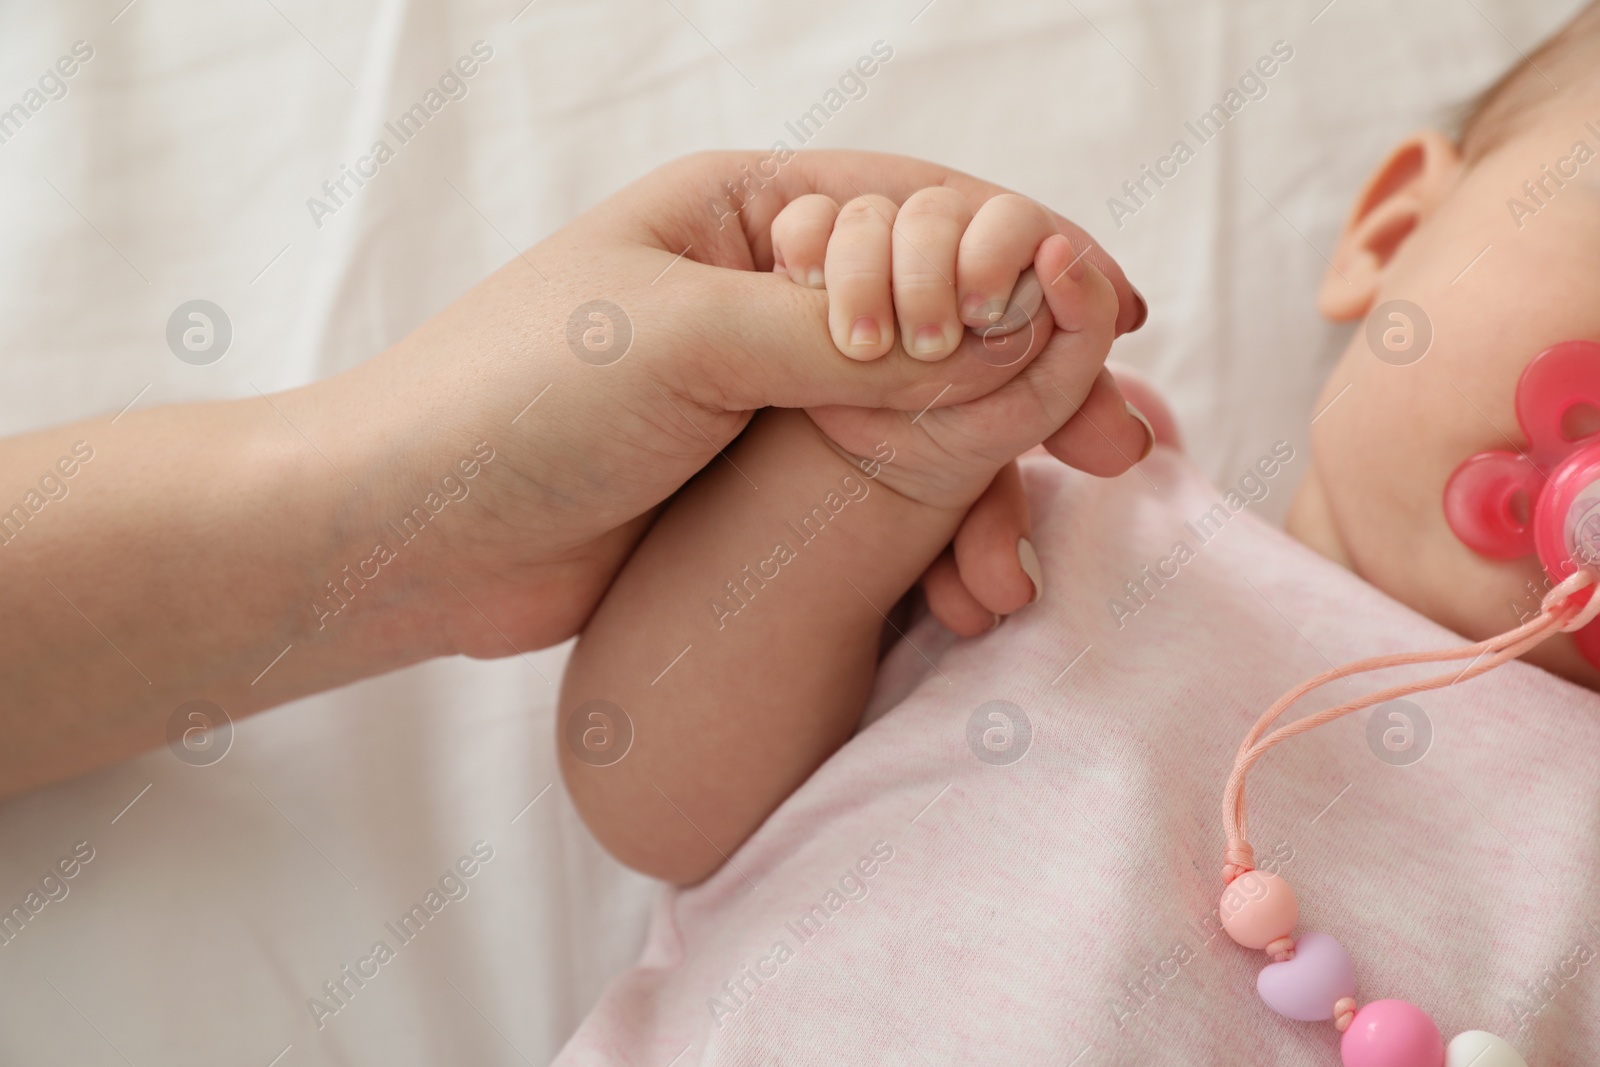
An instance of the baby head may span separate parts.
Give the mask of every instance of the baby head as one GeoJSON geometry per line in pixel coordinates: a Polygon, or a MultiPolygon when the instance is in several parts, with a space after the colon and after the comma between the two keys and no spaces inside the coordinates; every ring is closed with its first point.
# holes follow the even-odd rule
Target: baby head
{"type": "MultiPolygon", "coordinates": [[[[1331,320],[1360,323],[1323,390],[1311,430],[1312,465],[1288,517],[1289,532],[1420,612],[1476,640],[1501,632],[1532,615],[1548,585],[1536,557],[1497,562],[1471,551],[1450,528],[1442,504],[1446,481],[1465,459],[1483,451],[1527,448],[1513,410],[1519,376],[1532,359],[1552,344],[1580,338],[1600,342],[1600,3],[1595,3],[1482,96],[1455,139],[1433,130],[1409,137],[1389,155],[1363,189],[1343,230],[1317,302],[1331,320]]],[[[1589,687],[1600,688],[1600,676],[1564,634],[1543,645],[1527,658],[1589,687]]],[[[1600,411],[1594,421],[1562,428],[1571,438],[1600,430],[1600,411]]]]}

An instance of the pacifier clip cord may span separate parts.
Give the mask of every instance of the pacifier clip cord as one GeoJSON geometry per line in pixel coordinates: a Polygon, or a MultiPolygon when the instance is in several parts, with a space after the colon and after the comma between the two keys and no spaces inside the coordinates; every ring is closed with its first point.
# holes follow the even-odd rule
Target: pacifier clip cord
{"type": "Polygon", "coordinates": [[[1245,784],[1248,771],[1276,745],[1362,709],[1411,694],[1443,688],[1477,677],[1521,656],[1557,633],[1577,631],[1600,615],[1600,595],[1578,596],[1596,583],[1597,571],[1582,566],[1547,593],[1535,618],[1494,638],[1455,648],[1372,657],[1319,674],[1288,691],[1260,716],[1240,745],[1223,794],[1223,818],[1226,842],[1220,917],[1225,931],[1242,947],[1264,950],[1272,960],[1259,974],[1256,988],[1266,1004],[1281,1015],[1301,1021],[1332,1021],[1343,1034],[1339,1050],[1345,1067],[1528,1067],[1510,1044],[1484,1031],[1468,1031],[1454,1037],[1447,1049],[1436,1025],[1425,1012],[1406,1001],[1388,999],[1357,1006],[1353,963],[1347,951],[1329,935],[1308,931],[1297,941],[1292,935],[1299,919],[1297,897],[1282,876],[1257,870],[1247,834],[1245,784]],[[1469,660],[1462,670],[1386,688],[1271,729],[1280,716],[1301,698],[1338,679],[1399,666],[1469,660]]]}

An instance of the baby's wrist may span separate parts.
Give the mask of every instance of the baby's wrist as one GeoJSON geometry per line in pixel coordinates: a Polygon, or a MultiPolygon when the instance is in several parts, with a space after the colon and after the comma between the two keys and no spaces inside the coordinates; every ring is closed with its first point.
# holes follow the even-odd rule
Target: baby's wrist
{"type": "Polygon", "coordinates": [[[923,515],[929,517],[954,515],[958,520],[983,492],[993,478],[995,471],[964,473],[958,478],[947,480],[943,471],[933,479],[904,465],[905,450],[887,439],[876,442],[867,454],[859,454],[843,446],[827,433],[817,428],[817,435],[857,479],[873,484],[897,498],[901,522],[913,515],[923,515]]]}

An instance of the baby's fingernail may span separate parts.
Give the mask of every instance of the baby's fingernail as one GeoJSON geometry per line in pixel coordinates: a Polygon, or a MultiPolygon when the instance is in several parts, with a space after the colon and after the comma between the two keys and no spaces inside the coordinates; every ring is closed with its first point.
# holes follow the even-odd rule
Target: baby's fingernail
{"type": "Polygon", "coordinates": [[[930,324],[918,328],[914,333],[911,351],[913,355],[921,356],[939,353],[944,350],[946,340],[944,331],[942,327],[930,324]]]}
{"type": "Polygon", "coordinates": [[[816,289],[824,288],[824,274],[822,268],[818,267],[814,267],[807,273],[806,280],[806,284],[810,287],[816,289]]]}
{"type": "Polygon", "coordinates": [[[1148,303],[1139,291],[1130,285],[1131,291],[1136,303],[1136,313],[1135,320],[1129,328],[1129,332],[1137,331],[1146,323],[1149,314],[1148,303]]]}
{"type": "Polygon", "coordinates": [[[1137,461],[1142,461],[1150,455],[1156,445],[1156,436],[1152,425],[1146,416],[1130,402],[1124,402],[1129,414],[1137,418],[1144,428],[1147,436],[1145,445],[1137,461]]]}
{"type": "Polygon", "coordinates": [[[1017,545],[1017,553],[1020,566],[1033,584],[1034,594],[1029,603],[1037,602],[1042,597],[1044,585],[1041,565],[1035,548],[1027,538],[1019,538],[1017,545]]]}
{"type": "Polygon", "coordinates": [[[993,620],[989,628],[990,632],[995,629],[1002,623],[1004,617],[997,613],[993,615],[993,620]]]}
{"type": "Polygon", "coordinates": [[[881,334],[878,324],[875,319],[870,316],[861,316],[854,322],[850,337],[851,346],[868,346],[875,345],[880,342],[881,334]]]}

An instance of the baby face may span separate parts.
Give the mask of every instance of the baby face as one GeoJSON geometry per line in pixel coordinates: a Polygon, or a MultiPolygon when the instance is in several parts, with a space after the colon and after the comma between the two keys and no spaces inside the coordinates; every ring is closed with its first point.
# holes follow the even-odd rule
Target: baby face
{"type": "MultiPolygon", "coordinates": [[[[1295,502],[1288,523],[1289,532],[1425,615],[1476,640],[1507,630],[1535,612],[1548,583],[1535,557],[1505,562],[1483,558],[1463,545],[1447,524],[1441,501],[1446,481],[1462,460],[1484,451],[1527,447],[1513,411],[1518,378],[1534,356],[1559,341],[1600,338],[1600,91],[1568,92],[1528,115],[1517,133],[1469,166],[1448,138],[1429,132],[1407,141],[1375,175],[1346,226],[1318,300],[1326,316],[1359,324],[1314,408],[1311,471],[1295,502]],[[1421,337],[1431,328],[1431,344],[1419,359],[1421,337]]],[[[1600,674],[1563,634],[1527,658],[1580,683],[1600,689],[1600,674]]]]}

